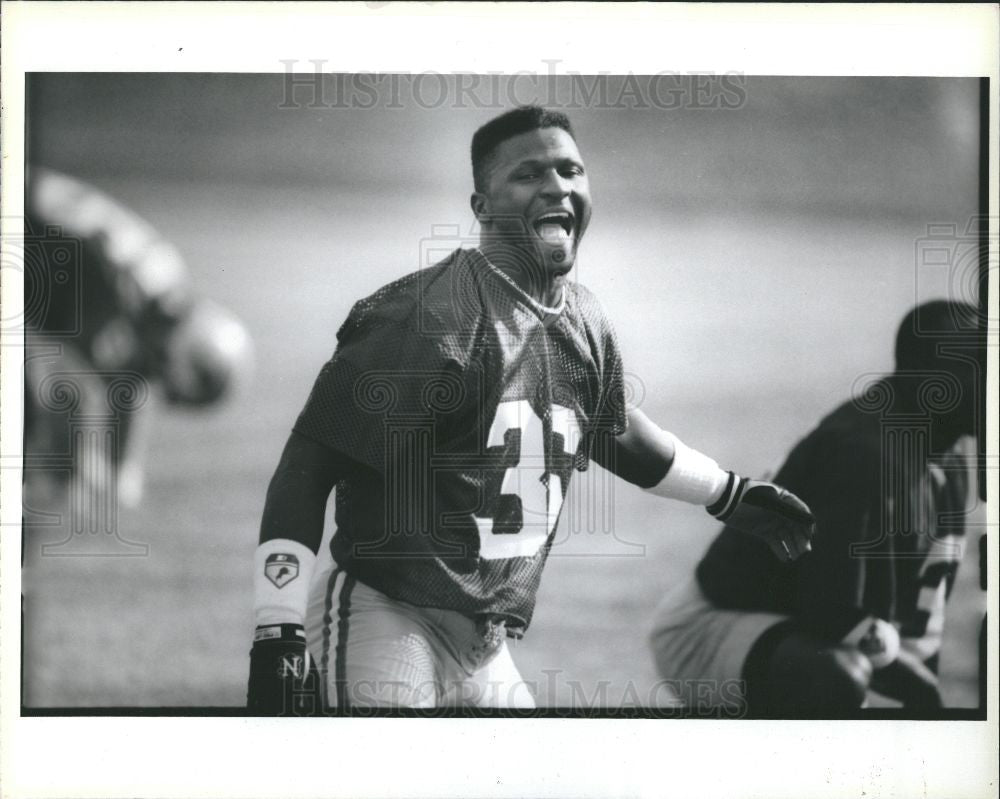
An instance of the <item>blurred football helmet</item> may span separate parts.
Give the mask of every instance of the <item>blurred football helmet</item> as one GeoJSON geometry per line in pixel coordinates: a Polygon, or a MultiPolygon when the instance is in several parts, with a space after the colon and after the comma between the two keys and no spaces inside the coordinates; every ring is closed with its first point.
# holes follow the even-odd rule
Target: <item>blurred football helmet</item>
{"type": "Polygon", "coordinates": [[[166,397],[170,403],[189,405],[206,405],[219,401],[232,392],[237,385],[249,379],[253,360],[251,339],[245,326],[234,314],[211,300],[199,300],[170,332],[166,338],[162,378],[166,397]]]}

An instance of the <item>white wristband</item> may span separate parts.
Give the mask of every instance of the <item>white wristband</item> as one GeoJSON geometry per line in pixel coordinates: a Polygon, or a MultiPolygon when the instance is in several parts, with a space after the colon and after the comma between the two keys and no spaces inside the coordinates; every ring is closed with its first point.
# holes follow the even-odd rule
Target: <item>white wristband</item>
{"type": "Polygon", "coordinates": [[[256,550],[254,560],[254,612],[256,625],[291,623],[303,623],[308,600],[308,591],[317,556],[302,543],[288,539],[271,539],[259,545],[256,550]]]}
{"type": "Polygon", "coordinates": [[[718,500],[725,490],[729,477],[729,473],[721,469],[715,461],[702,453],[687,446],[671,433],[660,430],[661,434],[670,440],[674,451],[673,461],[666,475],[658,485],[645,489],[658,496],[706,506],[718,500]]]}

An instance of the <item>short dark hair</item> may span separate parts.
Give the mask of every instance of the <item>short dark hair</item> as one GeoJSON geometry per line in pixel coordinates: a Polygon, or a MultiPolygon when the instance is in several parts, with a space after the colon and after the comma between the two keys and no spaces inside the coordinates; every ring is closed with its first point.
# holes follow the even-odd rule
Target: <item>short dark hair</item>
{"type": "Polygon", "coordinates": [[[482,191],[486,189],[489,160],[501,143],[517,135],[538,129],[555,127],[563,130],[576,140],[569,118],[561,112],[553,111],[534,105],[518,107],[491,120],[479,128],[472,137],[471,156],[475,191],[482,191]]]}
{"type": "Polygon", "coordinates": [[[977,307],[967,302],[944,300],[934,300],[915,307],[904,317],[898,329],[895,346],[896,370],[918,370],[927,368],[940,358],[939,345],[946,342],[974,341],[979,334],[979,313],[977,307]]]}

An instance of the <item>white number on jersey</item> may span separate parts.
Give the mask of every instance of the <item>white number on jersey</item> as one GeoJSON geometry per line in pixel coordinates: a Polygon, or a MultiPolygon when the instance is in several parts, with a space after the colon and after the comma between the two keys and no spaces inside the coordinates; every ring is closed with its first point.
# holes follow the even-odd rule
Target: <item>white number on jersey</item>
{"type": "MultiPolygon", "coordinates": [[[[476,518],[480,540],[480,558],[491,559],[534,556],[544,544],[554,528],[561,508],[563,497],[561,478],[546,468],[543,421],[534,411],[527,400],[501,402],[490,429],[487,447],[503,447],[507,431],[520,430],[520,450],[516,454],[517,462],[505,471],[500,490],[500,495],[515,495],[521,500],[522,524],[518,533],[495,533],[493,518],[476,518]]],[[[562,436],[563,450],[573,456],[579,440],[579,427],[574,411],[563,406],[553,404],[551,411],[553,433],[562,436]]]]}

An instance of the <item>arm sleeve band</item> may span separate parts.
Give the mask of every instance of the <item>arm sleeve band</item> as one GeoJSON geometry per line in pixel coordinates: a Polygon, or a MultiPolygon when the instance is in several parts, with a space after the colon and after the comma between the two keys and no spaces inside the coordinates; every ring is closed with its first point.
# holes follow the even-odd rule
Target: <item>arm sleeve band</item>
{"type": "Polygon", "coordinates": [[[673,461],[666,474],[658,484],[646,490],[658,496],[706,506],[716,502],[723,495],[730,477],[730,473],[721,469],[717,463],[707,456],[689,447],[667,431],[660,431],[671,443],[674,453],[673,461]]]}
{"type": "Polygon", "coordinates": [[[257,547],[254,559],[254,613],[256,626],[287,623],[303,624],[307,605],[309,588],[316,561],[316,554],[302,543],[289,539],[278,538],[266,541],[257,547]]]}

